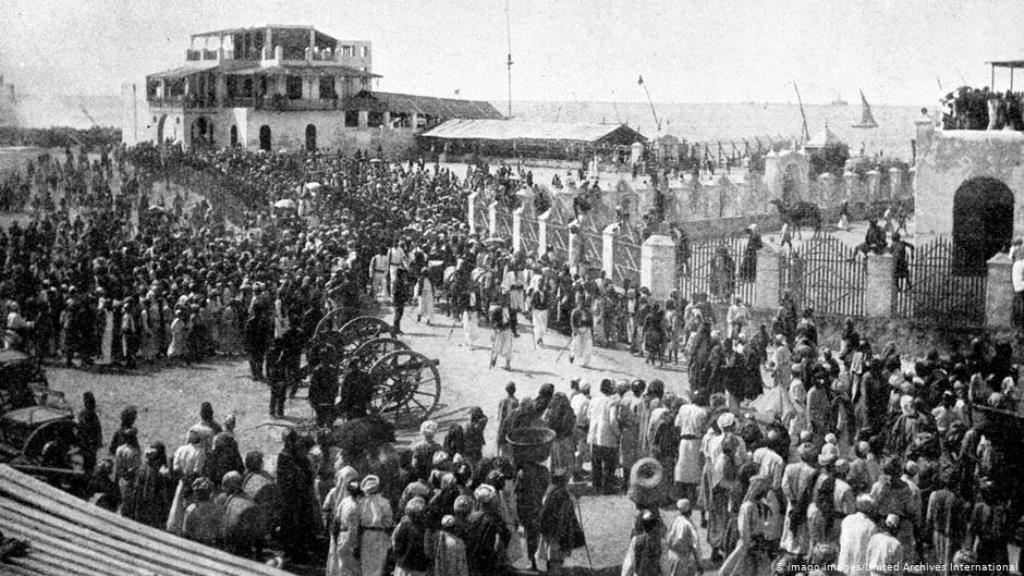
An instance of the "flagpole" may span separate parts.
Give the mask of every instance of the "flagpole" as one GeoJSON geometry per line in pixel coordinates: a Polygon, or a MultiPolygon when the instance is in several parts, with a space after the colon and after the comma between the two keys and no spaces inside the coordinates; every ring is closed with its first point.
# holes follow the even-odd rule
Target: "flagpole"
{"type": "Polygon", "coordinates": [[[800,110],[803,122],[803,132],[802,137],[805,144],[810,139],[805,112],[802,104],[802,100],[799,91],[798,87],[794,81],[793,85],[796,92],[797,97],[800,110]]]}
{"type": "Polygon", "coordinates": [[[643,79],[641,74],[638,80],[638,84],[643,87],[645,93],[649,103],[657,127],[657,131],[660,132],[661,126],[660,121],[658,117],[647,87],[643,79]]]}
{"type": "Polygon", "coordinates": [[[507,61],[508,89],[508,117],[511,119],[513,115],[512,110],[512,73],[511,73],[513,62],[511,52],[511,36],[510,13],[510,1],[506,0],[506,15],[507,37],[507,48],[508,46],[507,61]]]}

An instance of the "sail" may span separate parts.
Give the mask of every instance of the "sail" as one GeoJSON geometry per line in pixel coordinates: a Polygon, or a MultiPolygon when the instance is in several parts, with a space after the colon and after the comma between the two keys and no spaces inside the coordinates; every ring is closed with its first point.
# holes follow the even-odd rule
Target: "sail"
{"type": "Polygon", "coordinates": [[[861,89],[860,94],[862,101],[862,118],[860,123],[851,125],[854,128],[862,128],[866,129],[879,127],[874,118],[870,107],[861,89]]]}

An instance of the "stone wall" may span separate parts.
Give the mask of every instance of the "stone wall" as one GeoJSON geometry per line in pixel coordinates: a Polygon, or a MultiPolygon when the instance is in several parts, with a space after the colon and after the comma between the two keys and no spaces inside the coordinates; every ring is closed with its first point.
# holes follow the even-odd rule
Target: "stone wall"
{"type": "Polygon", "coordinates": [[[1024,133],[1011,131],[937,131],[930,121],[918,122],[917,153],[915,181],[915,225],[917,234],[948,235],[952,233],[953,200],[956,191],[967,180],[980,177],[990,177],[1002,181],[1014,193],[1014,236],[1024,235],[1024,171],[1024,133]]]}

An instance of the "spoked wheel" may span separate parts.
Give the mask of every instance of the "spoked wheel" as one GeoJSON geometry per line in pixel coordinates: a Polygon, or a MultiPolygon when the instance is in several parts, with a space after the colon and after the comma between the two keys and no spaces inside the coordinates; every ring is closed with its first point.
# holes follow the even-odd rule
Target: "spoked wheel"
{"type": "Polygon", "coordinates": [[[318,323],[314,332],[314,336],[319,336],[324,333],[335,332],[339,331],[346,324],[353,313],[352,309],[346,308],[336,308],[326,313],[318,323]]]}
{"type": "Polygon", "coordinates": [[[362,316],[353,319],[346,323],[339,331],[339,339],[335,344],[341,354],[350,354],[367,341],[383,337],[395,337],[393,326],[378,318],[370,316],[362,316]]]}
{"type": "Polygon", "coordinates": [[[439,361],[410,350],[396,350],[385,355],[376,361],[368,371],[374,383],[374,391],[371,403],[371,413],[378,415],[391,415],[396,421],[405,418],[416,420],[426,419],[437,405],[440,396],[441,386],[440,375],[437,368],[439,361]]]}
{"type": "Polygon", "coordinates": [[[84,455],[79,444],[77,429],[77,424],[69,419],[51,421],[41,426],[32,432],[26,440],[22,451],[24,456],[31,462],[38,465],[60,468],[65,468],[79,472],[84,471],[84,455]]]}
{"type": "Polygon", "coordinates": [[[386,338],[382,337],[373,339],[365,342],[358,346],[352,353],[348,360],[350,362],[355,359],[359,360],[362,367],[366,369],[373,365],[377,360],[392,352],[400,350],[410,350],[409,346],[400,340],[392,338],[386,338]]]}

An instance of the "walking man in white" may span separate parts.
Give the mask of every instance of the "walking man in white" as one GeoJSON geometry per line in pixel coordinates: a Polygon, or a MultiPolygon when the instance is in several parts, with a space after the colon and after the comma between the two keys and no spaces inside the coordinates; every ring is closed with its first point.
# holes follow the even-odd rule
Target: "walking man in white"
{"type": "Polygon", "coordinates": [[[377,254],[370,260],[369,273],[371,284],[371,293],[376,302],[383,302],[387,296],[388,274],[388,260],[387,249],[382,246],[377,254]]]}
{"type": "Polygon", "coordinates": [[[528,290],[531,313],[531,319],[533,327],[534,343],[536,347],[543,348],[544,344],[544,337],[547,331],[548,319],[548,312],[550,296],[542,276],[538,274],[532,277],[530,289],[528,290]]]}
{"type": "Polygon", "coordinates": [[[389,275],[391,296],[394,300],[394,292],[397,279],[400,270],[407,270],[408,262],[409,258],[405,249],[405,243],[400,238],[396,238],[393,245],[387,252],[387,260],[389,268],[389,275]]]}
{"type": "Polygon", "coordinates": [[[525,309],[525,291],[527,280],[527,273],[523,268],[523,264],[521,260],[521,253],[517,253],[510,262],[502,280],[502,292],[508,296],[509,302],[510,325],[513,336],[518,338],[518,314],[525,309]]]}
{"type": "Polygon", "coordinates": [[[585,298],[582,294],[577,297],[576,306],[572,312],[570,319],[572,334],[571,348],[569,360],[572,364],[578,356],[584,369],[589,367],[593,348],[593,317],[588,307],[585,306],[585,298]]]}

